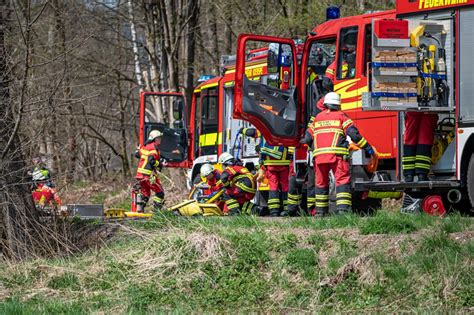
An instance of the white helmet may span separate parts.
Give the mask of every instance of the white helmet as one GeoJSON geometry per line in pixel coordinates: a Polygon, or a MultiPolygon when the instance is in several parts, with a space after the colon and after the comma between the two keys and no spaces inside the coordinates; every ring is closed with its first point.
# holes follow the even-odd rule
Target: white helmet
{"type": "Polygon", "coordinates": [[[324,104],[327,108],[332,109],[339,110],[341,106],[341,99],[340,94],[334,92],[330,92],[326,94],[324,98],[324,104]]]}
{"type": "Polygon", "coordinates": [[[203,165],[202,166],[200,170],[200,174],[202,178],[206,177],[214,171],[214,167],[210,164],[207,164],[207,163],[203,165]]]}
{"type": "Polygon", "coordinates": [[[225,152],[221,154],[218,159],[218,163],[223,164],[223,165],[226,164],[230,163],[234,158],[230,153],[225,152]]]}
{"type": "Polygon", "coordinates": [[[163,133],[158,130],[153,130],[149,133],[148,140],[153,140],[159,137],[162,137],[163,135],[163,133]]]}

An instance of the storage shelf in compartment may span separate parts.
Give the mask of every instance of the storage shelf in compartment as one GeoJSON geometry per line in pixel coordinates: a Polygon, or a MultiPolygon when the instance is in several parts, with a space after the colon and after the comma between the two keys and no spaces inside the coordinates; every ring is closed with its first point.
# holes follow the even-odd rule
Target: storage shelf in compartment
{"type": "Polygon", "coordinates": [[[403,71],[387,71],[383,70],[383,71],[376,69],[374,69],[374,74],[378,76],[404,76],[408,77],[417,76],[418,74],[418,72],[410,71],[411,72],[403,71]]]}
{"type": "Polygon", "coordinates": [[[396,62],[380,62],[376,61],[378,62],[372,62],[372,67],[375,68],[385,67],[389,68],[410,67],[417,67],[417,63],[415,62],[410,63],[396,62]]]}
{"type": "Polygon", "coordinates": [[[410,46],[410,39],[383,39],[375,37],[374,36],[375,44],[375,47],[381,48],[386,47],[407,48],[411,47],[410,46]]]}
{"type": "Polygon", "coordinates": [[[418,107],[418,103],[404,103],[404,105],[396,105],[401,102],[392,102],[385,101],[379,102],[381,106],[367,107],[363,107],[363,111],[416,111],[420,112],[445,113],[454,112],[454,109],[451,107],[418,107]]]}
{"type": "Polygon", "coordinates": [[[397,97],[404,98],[413,97],[417,97],[417,93],[401,93],[383,92],[371,92],[371,96],[374,97],[397,97]]]}

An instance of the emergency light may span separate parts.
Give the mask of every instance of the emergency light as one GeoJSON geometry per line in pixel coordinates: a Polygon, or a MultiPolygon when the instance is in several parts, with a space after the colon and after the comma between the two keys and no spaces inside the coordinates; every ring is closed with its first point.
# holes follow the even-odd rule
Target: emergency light
{"type": "Polygon", "coordinates": [[[215,77],[214,75],[201,75],[198,80],[198,82],[203,82],[211,79],[215,77]]]}
{"type": "Polygon", "coordinates": [[[329,20],[336,19],[340,18],[340,8],[336,6],[329,6],[326,10],[326,20],[329,20]]]}

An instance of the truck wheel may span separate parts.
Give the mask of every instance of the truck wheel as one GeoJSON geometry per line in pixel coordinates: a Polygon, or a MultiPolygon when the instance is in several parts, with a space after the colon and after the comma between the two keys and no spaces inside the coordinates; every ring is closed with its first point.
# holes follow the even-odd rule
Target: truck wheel
{"type": "Polygon", "coordinates": [[[468,167],[467,175],[466,179],[467,183],[467,190],[472,210],[474,207],[474,154],[472,155],[471,156],[470,161],[468,167]]]}

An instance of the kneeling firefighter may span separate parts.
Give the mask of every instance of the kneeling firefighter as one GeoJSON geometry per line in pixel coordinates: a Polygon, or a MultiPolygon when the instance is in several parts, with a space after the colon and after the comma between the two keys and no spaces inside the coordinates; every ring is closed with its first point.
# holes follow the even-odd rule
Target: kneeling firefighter
{"type": "Polygon", "coordinates": [[[224,208],[224,204],[222,200],[222,197],[224,189],[221,179],[221,175],[219,171],[215,169],[213,165],[209,164],[204,164],[200,170],[200,174],[204,181],[208,187],[204,192],[206,196],[206,202],[213,203],[217,204],[221,210],[224,208]]]}
{"type": "Polygon", "coordinates": [[[244,167],[240,161],[236,159],[229,153],[225,152],[220,155],[217,162],[223,165],[224,169],[221,175],[221,179],[222,184],[225,188],[223,199],[225,200],[224,212],[232,215],[236,215],[241,213],[246,214],[251,214],[256,212],[256,205],[250,201],[254,198],[256,191],[256,183],[254,177],[246,167],[244,167]]]}
{"type": "Polygon", "coordinates": [[[138,212],[143,212],[146,205],[150,197],[152,191],[154,192],[153,203],[154,210],[161,210],[162,206],[163,206],[165,194],[159,179],[157,178],[156,170],[161,168],[159,147],[161,143],[162,133],[157,130],[152,130],[149,135],[148,139],[143,146],[139,147],[135,154],[136,157],[140,159],[136,175],[136,178],[139,182],[142,199],[138,204],[138,212]]]}
{"type": "Polygon", "coordinates": [[[350,186],[350,168],[348,160],[349,150],[349,144],[347,140],[347,135],[359,147],[366,150],[371,156],[375,153],[373,149],[364,137],[362,137],[352,121],[346,114],[341,111],[341,99],[339,93],[331,92],[325,95],[324,102],[325,110],[321,112],[315,117],[314,122],[309,131],[313,137],[316,178],[316,215],[320,216],[328,214],[329,206],[329,172],[332,171],[334,175],[336,184],[336,197],[337,213],[344,213],[350,211],[352,207],[352,196],[350,186]]]}

